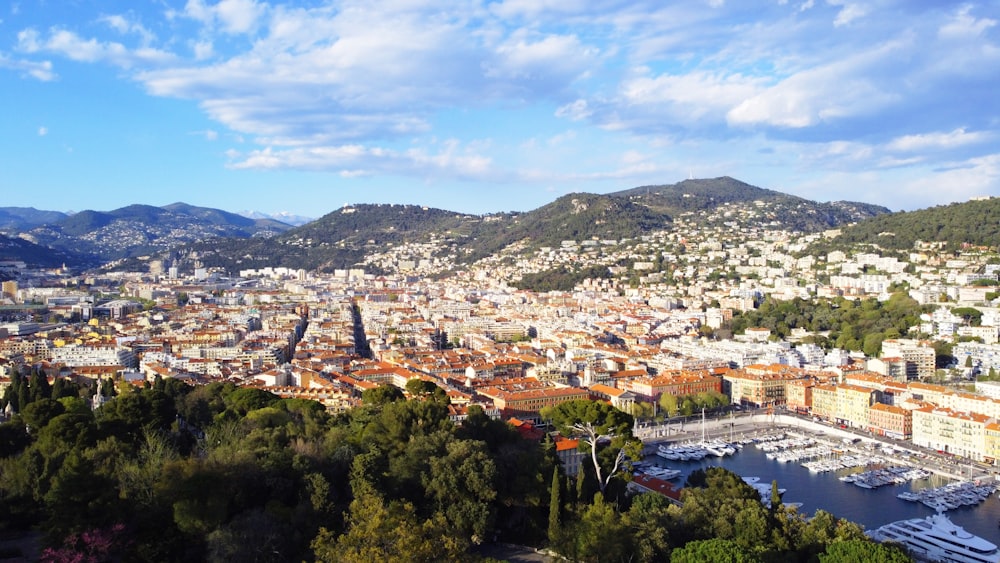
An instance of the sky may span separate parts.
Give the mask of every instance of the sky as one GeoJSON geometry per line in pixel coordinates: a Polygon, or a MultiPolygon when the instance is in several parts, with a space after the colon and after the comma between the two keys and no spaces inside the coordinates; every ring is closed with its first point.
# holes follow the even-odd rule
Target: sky
{"type": "Polygon", "coordinates": [[[352,203],[410,203],[474,214],[531,210],[574,192],[604,193],[695,178],[733,177],[750,184],[819,201],[852,200],[909,211],[1000,192],[1000,1],[956,3],[945,0],[620,0],[394,0],[265,2],[254,0],[41,0],[15,0],[0,9],[0,205],[64,211],[109,210],[135,203],[162,205],[179,202],[234,211],[287,212],[315,218],[352,203]]]}

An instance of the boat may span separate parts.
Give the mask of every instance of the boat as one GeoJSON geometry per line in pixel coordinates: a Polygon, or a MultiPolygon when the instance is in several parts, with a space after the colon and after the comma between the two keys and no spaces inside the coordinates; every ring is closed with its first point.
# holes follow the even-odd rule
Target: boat
{"type": "Polygon", "coordinates": [[[664,480],[672,480],[679,477],[683,474],[680,470],[655,467],[650,467],[641,472],[649,476],[664,480]]]}
{"type": "Polygon", "coordinates": [[[875,541],[897,543],[908,549],[918,558],[934,562],[973,563],[1000,563],[1000,548],[992,542],[968,532],[962,527],[955,524],[942,511],[928,517],[902,520],[886,524],[874,530],[869,530],[865,533],[875,541]]]}

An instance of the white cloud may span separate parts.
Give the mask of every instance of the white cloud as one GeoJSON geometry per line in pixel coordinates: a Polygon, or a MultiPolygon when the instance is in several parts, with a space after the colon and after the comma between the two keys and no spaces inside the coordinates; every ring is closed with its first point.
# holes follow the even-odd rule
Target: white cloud
{"type": "Polygon", "coordinates": [[[148,45],[155,40],[155,36],[138,21],[134,21],[127,16],[119,14],[102,16],[99,20],[121,34],[134,34],[140,37],[144,45],[148,45]]]}
{"type": "Polygon", "coordinates": [[[48,128],[44,126],[40,126],[37,132],[38,136],[46,136],[48,132],[48,128]]]}
{"type": "Polygon", "coordinates": [[[52,68],[52,63],[49,61],[39,61],[17,60],[11,59],[2,53],[0,53],[0,69],[10,69],[44,82],[56,80],[56,75],[52,68]]]}
{"type": "Polygon", "coordinates": [[[199,131],[194,131],[190,134],[202,137],[207,141],[214,141],[218,139],[218,132],[211,129],[199,131]]]}
{"type": "Polygon", "coordinates": [[[765,124],[788,128],[803,128],[843,118],[870,114],[899,99],[899,94],[892,89],[883,87],[880,81],[884,80],[882,73],[893,55],[899,53],[902,47],[899,43],[889,43],[869,52],[862,52],[841,60],[798,72],[756,95],[741,102],[728,112],[727,119],[733,125],[765,124]]]}
{"type": "Polygon", "coordinates": [[[941,195],[946,193],[949,201],[962,201],[978,195],[997,195],[1000,191],[1000,153],[994,153],[952,163],[933,171],[922,173],[907,181],[899,184],[895,197],[907,202],[910,209],[941,203],[941,195]]]}
{"type": "Polygon", "coordinates": [[[381,173],[411,175],[431,175],[458,178],[486,178],[492,174],[492,162],[490,158],[463,149],[457,140],[444,141],[436,151],[417,148],[401,151],[355,144],[335,146],[315,146],[276,150],[271,147],[246,153],[229,152],[231,169],[301,169],[336,172],[340,174],[355,175],[375,170],[381,173]]]}
{"type": "Polygon", "coordinates": [[[192,50],[197,61],[202,61],[211,58],[214,53],[214,47],[212,41],[198,41],[193,43],[192,50]]]}
{"type": "Polygon", "coordinates": [[[137,65],[154,64],[163,64],[173,61],[175,57],[171,53],[148,47],[141,47],[131,51],[122,44],[115,42],[103,42],[93,38],[85,39],[71,31],[54,28],[49,30],[48,37],[43,37],[37,30],[30,28],[18,33],[18,49],[26,53],[48,52],[58,54],[75,61],[91,63],[98,62],[107,62],[125,68],[130,68],[137,65]]]}
{"type": "Polygon", "coordinates": [[[579,99],[560,107],[556,110],[555,115],[561,118],[567,118],[574,121],[578,121],[586,119],[594,113],[589,109],[587,101],[582,99],[579,99]]]}
{"type": "Polygon", "coordinates": [[[865,16],[868,14],[868,8],[860,4],[852,2],[846,2],[842,0],[827,0],[827,3],[834,6],[842,6],[834,21],[834,27],[840,27],[845,26],[850,24],[856,20],[865,16]]]}
{"type": "Polygon", "coordinates": [[[559,17],[563,17],[584,12],[597,2],[590,3],[585,0],[504,0],[490,5],[489,9],[496,15],[504,19],[521,18],[530,21],[536,21],[544,15],[555,15],[559,17]]]}
{"type": "Polygon", "coordinates": [[[886,148],[893,151],[911,152],[933,150],[945,150],[973,144],[981,143],[993,139],[993,135],[986,132],[967,132],[965,128],[959,128],[949,132],[939,132],[901,136],[894,139],[887,143],[886,148]]]}
{"type": "Polygon", "coordinates": [[[244,34],[256,31],[260,21],[267,11],[267,5],[258,3],[254,0],[222,0],[214,5],[208,5],[201,0],[188,0],[184,10],[184,15],[211,27],[217,25],[225,32],[231,34],[244,34]]]}
{"type": "Polygon", "coordinates": [[[952,38],[956,39],[967,40],[981,36],[984,32],[993,27],[997,24],[997,20],[989,18],[982,18],[978,19],[971,15],[972,6],[966,5],[959,8],[953,17],[949,18],[938,30],[938,35],[943,38],[952,38]]]}
{"type": "Polygon", "coordinates": [[[594,48],[583,45],[575,35],[537,35],[521,28],[497,46],[490,59],[483,64],[483,72],[486,78],[496,81],[498,85],[509,90],[515,96],[530,93],[546,93],[565,89],[575,80],[583,75],[594,63],[599,53],[594,48]]]}
{"type": "Polygon", "coordinates": [[[625,104],[631,106],[660,107],[670,113],[674,120],[684,122],[697,121],[707,117],[720,120],[727,110],[758,93],[763,85],[761,79],[735,74],[724,75],[703,71],[696,71],[682,75],[638,76],[622,83],[622,97],[625,104]]]}

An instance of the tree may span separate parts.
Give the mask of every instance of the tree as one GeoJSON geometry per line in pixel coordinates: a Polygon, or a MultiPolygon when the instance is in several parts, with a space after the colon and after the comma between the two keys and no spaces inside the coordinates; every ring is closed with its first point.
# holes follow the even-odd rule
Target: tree
{"type": "Polygon", "coordinates": [[[406,392],[415,397],[428,398],[447,401],[448,397],[444,389],[430,381],[418,378],[413,378],[406,382],[406,392]]]}
{"type": "Polygon", "coordinates": [[[491,503],[496,497],[497,467],[486,451],[483,443],[465,440],[454,440],[447,444],[446,455],[430,459],[429,472],[423,480],[423,485],[434,506],[434,510],[448,526],[448,535],[478,545],[487,538],[492,529],[495,513],[491,503]]]}
{"type": "Polygon", "coordinates": [[[320,562],[365,563],[380,561],[391,563],[458,561],[460,553],[446,534],[442,533],[440,519],[419,520],[412,504],[399,501],[384,502],[376,493],[364,493],[351,502],[347,519],[348,531],[338,537],[326,528],[321,528],[312,545],[316,560],[320,562]]]}
{"type": "Polygon", "coordinates": [[[367,389],[362,392],[362,402],[366,405],[384,405],[392,402],[405,400],[405,397],[400,389],[392,385],[382,385],[373,389],[367,389]]]}
{"type": "Polygon", "coordinates": [[[542,416],[551,420],[558,430],[565,435],[579,436],[583,444],[589,446],[595,475],[599,489],[603,494],[610,479],[625,468],[627,456],[637,460],[641,455],[636,451],[642,444],[632,436],[633,417],[603,402],[582,399],[561,403],[553,408],[543,409],[542,416]],[[606,441],[610,448],[617,450],[612,465],[605,475],[598,458],[598,446],[606,441]]]}
{"type": "Polygon", "coordinates": [[[25,406],[21,413],[24,421],[31,431],[36,432],[46,426],[50,420],[65,412],[65,408],[60,402],[48,398],[44,398],[32,402],[25,406]]]}
{"type": "Polygon", "coordinates": [[[832,543],[828,545],[825,552],[820,554],[818,558],[820,563],[853,563],[862,561],[870,563],[908,563],[914,560],[898,546],[873,542],[869,540],[846,540],[832,543]]]}
{"type": "Polygon", "coordinates": [[[623,516],[623,523],[628,528],[632,543],[632,552],[637,561],[641,563],[649,563],[668,560],[668,555],[670,548],[670,536],[668,530],[671,524],[671,513],[670,502],[663,496],[657,493],[645,493],[634,497],[630,508],[623,516]]]}
{"type": "Polygon", "coordinates": [[[548,536],[550,544],[554,544],[558,541],[561,530],[561,488],[559,468],[555,467],[553,470],[552,484],[550,490],[549,516],[548,523],[548,536]]]}
{"type": "Polygon", "coordinates": [[[32,370],[31,376],[29,379],[29,385],[31,400],[34,401],[51,398],[51,387],[43,370],[37,368],[32,370]]]}
{"type": "Polygon", "coordinates": [[[224,401],[227,407],[243,416],[251,411],[271,406],[280,400],[279,397],[265,390],[252,387],[240,387],[231,393],[224,396],[224,401]]]}
{"type": "Polygon", "coordinates": [[[679,401],[677,396],[667,393],[660,394],[659,404],[664,414],[668,417],[678,414],[679,410],[679,401]]]}
{"type": "MultiPolygon", "coordinates": [[[[690,542],[682,548],[672,551],[670,563],[756,563],[760,560],[751,552],[733,541],[719,538],[703,540],[690,542]]],[[[864,561],[860,559],[854,561],[864,561]]]]}
{"type": "Polygon", "coordinates": [[[570,558],[576,561],[596,562],[625,560],[628,549],[624,525],[621,518],[612,505],[605,502],[602,494],[598,493],[571,531],[572,543],[567,546],[570,558]]]}

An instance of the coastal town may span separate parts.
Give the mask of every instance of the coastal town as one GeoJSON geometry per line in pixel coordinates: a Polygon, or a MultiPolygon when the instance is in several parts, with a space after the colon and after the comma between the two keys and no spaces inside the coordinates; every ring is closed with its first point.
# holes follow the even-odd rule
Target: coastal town
{"type": "MultiPolygon", "coordinates": [[[[812,243],[836,236],[837,231],[806,235],[739,225],[767,224],[766,206],[721,209],[710,221],[687,224],[679,217],[673,229],[632,240],[569,240],[527,255],[510,250],[461,269],[446,242],[400,245],[371,255],[357,268],[321,273],[275,267],[229,273],[180,262],[149,260],[147,272],[76,274],[63,270],[33,271],[14,261],[2,264],[12,279],[4,283],[0,328],[0,390],[11,384],[11,372],[39,369],[50,379],[112,380],[121,389],[171,377],[193,385],[222,381],[265,389],[279,396],[314,399],[335,413],[358,405],[363,391],[387,384],[405,389],[408,381],[421,378],[447,391],[452,419],[459,422],[475,404],[492,417],[544,426],[541,409],[584,397],[604,401],[644,421],[691,413],[691,406],[663,399],[723,396],[725,404],[803,414],[825,423],[935,450],[987,468],[1000,461],[1000,383],[985,380],[1000,364],[1000,314],[993,291],[1000,271],[994,254],[975,247],[945,254],[938,243],[921,244],[901,258],[872,252],[804,254],[812,243]],[[753,327],[721,339],[733,318],[771,300],[886,301],[897,292],[932,308],[912,328],[880,343],[878,355],[815,344],[814,332],[753,327]],[[611,277],[585,280],[572,291],[535,292],[512,287],[521,275],[579,263],[608,267],[611,277]],[[938,366],[935,342],[952,342],[952,365],[938,366]],[[971,307],[980,313],[974,321],[953,311],[971,307]]],[[[95,408],[112,397],[97,393],[91,401],[95,408]]],[[[8,401],[2,416],[13,416],[18,406],[8,401]]]]}

